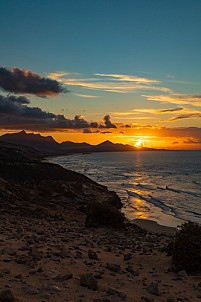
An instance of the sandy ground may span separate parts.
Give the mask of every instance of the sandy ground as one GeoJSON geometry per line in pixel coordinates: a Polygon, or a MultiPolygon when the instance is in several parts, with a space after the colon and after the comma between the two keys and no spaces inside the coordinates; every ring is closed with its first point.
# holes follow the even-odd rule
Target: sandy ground
{"type": "Polygon", "coordinates": [[[142,301],[163,301],[167,302],[180,301],[201,301],[201,276],[188,276],[184,271],[176,275],[171,269],[171,258],[167,257],[163,249],[171,239],[170,229],[159,228],[156,224],[148,222],[141,222],[153,231],[157,229],[157,233],[149,233],[145,234],[131,227],[126,230],[109,228],[85,228],[85,214],[80,212],[74,207],[63,209],[49,209],[34,205],[30,205],[29,210],[25,216],[10,210],[1,214],[0,227],[0,301],[13,301],[12,294],[15,301],[59,301],[91,301],[95,302],[142,301]],[[5,288],[8,300],[4,300],[2,292],[5,288]],[[170,234],[165,235],[165,230],[170,234]],[[60,216],[54,213],[62,213],[60,216]]]}
{"type": "Polygon", "coordinates": [[[177,229],[173,227],[169,227],[161,225],[160,225],[156,222],[151,220],[145,219],[135,219],[134,218],[133,223],[145,230],[151,232],[159,234],[163,233],[167,235],[171,235],[173,236],[175,234],[177,229]]]}

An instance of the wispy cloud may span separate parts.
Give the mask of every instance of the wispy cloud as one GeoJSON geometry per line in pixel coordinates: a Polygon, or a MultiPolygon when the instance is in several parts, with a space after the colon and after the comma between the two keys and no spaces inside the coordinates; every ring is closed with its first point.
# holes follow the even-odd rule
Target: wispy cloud
{"type": "Polygon", "coordinates": [[[162,103],[168,103],[182,105],[200,106],[201,106],[201,95],[184,94],[180,94],[174,93],[175,94],[165,95],[141,95],[146,98],[148,99],[146,100],[156,101],[162,103]]]}
{"type": "Polygon", "coordinates": [[[114,79],[112,80],[116,79],[114,80],[119,81],[133,82],[142,83],[146,83],[144,84],[151,83],[161,83],[161,81],[156,80],[152,80],[148,79],[135,76],[129,75],[112,74],[103,74],[97,73],[95,74],[94,75],[102,77],[110,77],[114,79]]]}
{"type": "Polygon", "coordinates": [[[98,73],[94,74],[90,77],[82,76],[84,77],[72,77],[73,73],[57,72],[48,74],[48,77],[63,83],[69,86],[75,86],[80,87],[85,89],[105,91],[111,92],[122,93],[132,93],[138,91],[150,90],[157,91],[168,92],[172,91],[168,88],[160,86],[162,81],[148,79],[130,75],[108,74],[104,74],[98,73]]]}
{"type": "Polygon", "coordinates": [[[184,119],[196,119],[201,118],[201,111],[200,113],[196,112],[195,113],[183,114],[182,114],[178,116],[174,117],[168,121],[176,121],[184,119]]]}
{"type": "Polygon", "coordinates": [[[185,110],[185,109],[181,107],[176,107],[178,108],[162,109],[147,109],[149,108],[143,109],[134,109],[128,112],[109,112],[114,116],[128,116],[142,114],[142,113],[149,114],[173,114],[175,112],[185,110]]]}
{"type": "Polygon", "coordinates": [[[162,113],[171,113],[183,110],[185,108],[179,107],[177,108],[165,109],[157,110],[157,112],[162,113]]]}
{"type": "Polygon", "coordinates": [[[169,119],[165,120],[160,120],[160,122],[171,122],[180,120],[185,119],[196,119],[201,118],[201,110],[197,110],[189,108],[181,107],[176,107],[178,108],[162,109],[134,109],[128,112],[110,112],[110,113],[115,120],[116,118],[120,120],[124,119],[135,120],[156,119],[160,119],[156,116],[159,115],[175,115],[176,112],[182,112],[182,114],[180,114],[169,119]],[[146,116],[142,116],[142,113],[146,114],[144,115],[146,116]]]}
{"type": "Polygon", "coordinates": [[[100,96],[88,95],[83,94],[73,93],[73,94],[73,95],[85,98],[97,98],[100,96]]]}

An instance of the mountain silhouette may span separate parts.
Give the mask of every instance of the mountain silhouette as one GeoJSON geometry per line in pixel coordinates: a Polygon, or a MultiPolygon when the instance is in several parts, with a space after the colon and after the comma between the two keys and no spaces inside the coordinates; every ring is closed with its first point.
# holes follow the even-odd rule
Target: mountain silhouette
{"type": "Polygon", "coordinates": [[[28,146],[33,148],[39,151],[44,153],[45,155],[58,154],[84,153],[93,152],[115,152],[143,150],[144,151],[151,150],[155,149],[141,147],[140,149],[133,146],[127,144],[113,143],[111,141],[107,140],[97,145],[91,145],[85,142],[80,143],[70,142],[72,141],[67,141],[60,143],[57,142],[50,136],[45,137],[39,134],[27,133],[24,130],[17,133],[5,134],[0,137],[0,141],[6,142],[19,145],[28,146]]]}

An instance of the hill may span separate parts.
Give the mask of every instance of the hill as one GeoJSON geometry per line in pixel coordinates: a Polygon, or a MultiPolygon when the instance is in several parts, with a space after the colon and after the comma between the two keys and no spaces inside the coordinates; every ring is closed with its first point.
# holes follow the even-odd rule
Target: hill
{"type": "Polygon", "coordinates": [[[142,147],[140,149],[128,144],[112,143],[111,141],[107,140],[97,145],[91,145],[85,142],[81,143],[75,143],[70,141],[66,141],[61,143],[56,142],[51,136],[45,137],[39,134],[27,133],[23,129],[23,131],[17,133],[7,134],[0,136],[0,140],[6,142],[25,146],[29,146],[43,153],[45,156],[55,154],[53,155],[66,154],[88,152],[112,152],[135,151],[139,150],[144,151],[156,150],[154,149],[142,147]]]}
{"type": "Polygon", "coordinates": [[[2,135],[0,138],[0,140],[6,142],[20,145],[33,147],[34,148],[42,152],[48,152],[46,153],[53,152],[58,152],[58,151],[60,144],[55,141],[51,136],[46,137],[39,135],[41,134],[27,133],[23,130],[23,131],[16,133],[2,135]]]}

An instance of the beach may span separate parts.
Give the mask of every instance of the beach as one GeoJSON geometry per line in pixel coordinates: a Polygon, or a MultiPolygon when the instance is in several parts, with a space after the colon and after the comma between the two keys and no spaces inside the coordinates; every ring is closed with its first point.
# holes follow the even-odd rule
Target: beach
{"type": "Polygon", "coordinates": [[[0,248],[0,301],[91,301],[95,302],[118,301],[200,301],[201,293],[201,276],[188,276],[185,271],[177,273],[172,271],[171,258],[167,256],[164,250],[172,239],[175,229],[157,225],[156,223],[140,220],[134,222],[147,230],[147,232],[133,224],[128,224],[125,228],[120,227],[102,226],[89,228],[85,226],[86,214],[83,208],[88,200],[101,201],[101,196],[116,207],[120,206],[118,197],[112,192],[81,175],[69,171],[67,176],[61,167],[54,165],[54,172],[52,177],[49,172],[48,167],[41,164],[29,164],[30,179],[26,176],[26,181],[16,181],[15,175],[7,173],[6,177],[0,179],[1,197],[0,248]],[[49,176],[47,180],[38,179],[38,175],[33,176],[33,166],[39,170],[41,177],[49,176]],[[61,180],[61,174],[64,179],[63,171],[66,179],[61,180]],[[71,187],[71,194],[68,193],[71,187]]]}

